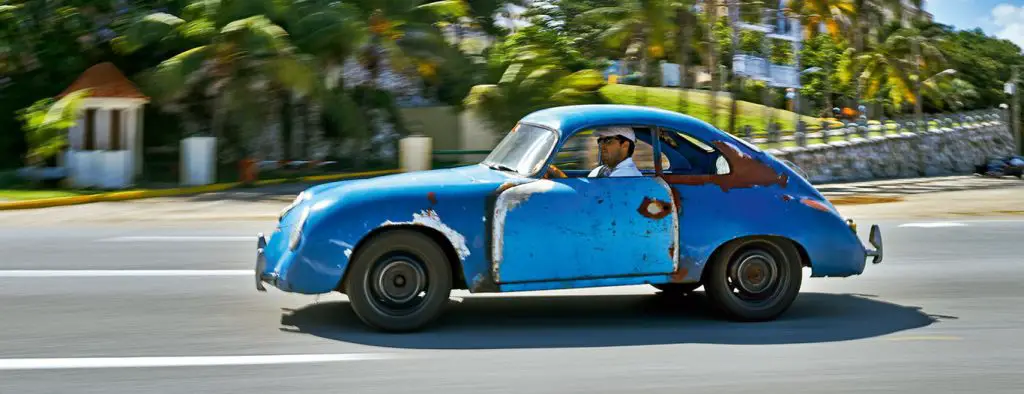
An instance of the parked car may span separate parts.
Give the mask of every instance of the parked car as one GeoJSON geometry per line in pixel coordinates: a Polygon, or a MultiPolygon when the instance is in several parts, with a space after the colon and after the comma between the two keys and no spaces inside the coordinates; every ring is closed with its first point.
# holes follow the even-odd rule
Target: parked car
{"type": "Polygon", "coordinates": [[[690,116],[654,108],[616,105],[581,105],[544,109],[525,116],[479,164],[323,184],[307,189],[282,211],[275,231],[268,237],[258,235],[255,277],[257,290],[266,291],[264,283],[286,292],[305,294],[345,293],[358,317],[370,327],[392,332],[422,330],[442,313],[453,288],[475,293],[513,292],[649,284],[669,294],[683,294],[703,286],[707,297],[726,318],[741,321],[763,321],[777,318],[789,308],[800,291],[803,268],[809,268],[812,277],[845,277],[862,274],[869,258],[876,264],[882,261],[882,237],[877,225],[871,225],[868,247],[859,239],[855,222],[845,218],[795,169],[749,143],[690,116]],[[607,126],[632,126],[637,142],[659,159],[641,167],[642,176],[588,178],[589,169],[559,169],[554,160],[568,140],[607,126]]]}

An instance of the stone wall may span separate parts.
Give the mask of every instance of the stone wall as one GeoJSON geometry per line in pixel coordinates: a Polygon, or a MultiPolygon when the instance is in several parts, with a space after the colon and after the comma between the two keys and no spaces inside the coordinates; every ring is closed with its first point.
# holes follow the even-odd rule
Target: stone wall
{"type": "Polygon", "coordinates": [[[933,127],[926,131],[920,130],[911,123],[903,124],[889,133],[867,137],[867,129],[862,127],[851,127],[829,131],[822,137],[825,142],[811,145],[771,149],[766,150],[779,159],[791,161],[804,171],[809,181],[815,184],[895,178],[968,174],[974,171],[975,166],[984,164],[989,157],[1003,157],[1014,154],[1015,142],[1007,123],[994,113],[985,115],[958,117],[956,122],[949,118],[936,120],[943,125],[938,128],[933,127]]]}

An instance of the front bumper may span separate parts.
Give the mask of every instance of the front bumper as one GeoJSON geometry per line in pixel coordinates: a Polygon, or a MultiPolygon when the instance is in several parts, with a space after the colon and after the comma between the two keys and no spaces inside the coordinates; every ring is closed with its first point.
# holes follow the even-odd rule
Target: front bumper
{"type": "Polygon", "coordinates": [[[267,291],[263,283],[267,283],[276,286],[277,279],[277,275],[273,273],[265,273],[267,263],[265,253],[267,242],[265,236],[260,232],[257,237],[257,246],[256,261],[254,271],[256,289],[261,292],[267,291]]]}

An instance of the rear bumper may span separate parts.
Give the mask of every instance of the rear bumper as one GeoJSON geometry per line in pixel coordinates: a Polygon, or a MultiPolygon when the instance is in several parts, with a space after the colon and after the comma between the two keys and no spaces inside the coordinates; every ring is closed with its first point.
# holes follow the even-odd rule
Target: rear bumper
{"type": "Polygon", "coordinates": [[[865,248],[867,256],[872,257],[873,264],[878,264],[882,262],[883,258],[883,240],[880,228],[877,224],[871,226],[869,234],[869,242],[872,247],[865,248]]]}
{"type": "MultiPolygon", "coordinates": [[[[868,241],[870,246],[864,246],[866,257],[872,257],[872,264],[878,264],[882,262],[884,256],[883,251],[883,240],[880,228],[877,224],[873,224],[870,229],[868,241]]],[[[857,224],[851,219],[847,219],[846,222],[855,235],[857,234],[857,224]]]]}

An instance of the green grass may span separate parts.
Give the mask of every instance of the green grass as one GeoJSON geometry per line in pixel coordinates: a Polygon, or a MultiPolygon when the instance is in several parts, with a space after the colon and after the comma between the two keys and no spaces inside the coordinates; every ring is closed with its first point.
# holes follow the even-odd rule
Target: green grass
{"type": "MultiPolygon", "coordinates": [[[[639,104],[641,88],[646,91],[645,105],[673,111],[681,111],[691,116],[710,122],[711,118],[711,111],[709,107],[710,94],[706,91],[688,91],[687,103],[685,111],[679,105],[679,98],[683,93],[674,88],[650,87],[643,88],[636,86],[617,84],[611,84],[603,87],[600,92],[606,99],[615,104],[639,104]]],[[[755,132],[765,130],[767,125],[765,106],[740,100],[737,104],[737,134],[741,133],[744,125],[750,125],[755,132]]],[[[723,130],[728,130],[731,107],[731,99],[721,96],[716,102],[717,116],[714,125],[723,130]]],[[[781,124],[784,131],[790,131],[795,130],[795,118],[796,114],[790,111],[772,108],[769,113],[774,113],[775,121],[781,124]]],[[[812,129],[820,126],[822,119],[808,116],[800,116],[812,129]]]]}

